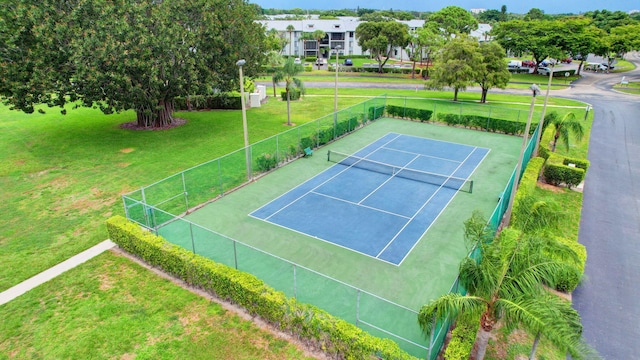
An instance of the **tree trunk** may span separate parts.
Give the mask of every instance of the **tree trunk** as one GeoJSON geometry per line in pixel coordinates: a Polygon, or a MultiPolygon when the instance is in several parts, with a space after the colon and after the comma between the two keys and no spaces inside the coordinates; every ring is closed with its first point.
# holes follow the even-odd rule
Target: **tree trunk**
{"type": "Polygon", "coordinates": [[[454,97],[453,101],[457,101],[458,99],[458,88],[456,87],[454,87],[454,97]]]}
{"type": "Polygon", "coordinates": [[[579,76],[581,72],[583,66],[584,60],[581,60],[576,74],[577,75],[579,76]]]}
{"type": "Polygon", "coordinates": [[[167,101],[163,100],[159,100],[157,107],[145,107],[136,109],[137,121],[137,127],[148,127],[161,128],[172,124],[173,120],[172,114],[174,110],[173,101],[167,101]]]}
{"type": "Polygon", "coordinates": [[[475,344],[475,348],[476,352],[475,357],[476,360],[483,360],[486,353],[487,348],[489,339],[492,332],[486,330],[481,326],[478,331],[476,337],[475,344]]]}
{"type": "Polygon", "coordinates": [[[534,360],[535,355],[538,343],[539,343],[540,337],[540,333],[539,330],[534,340],[531,352],[529,358],[529,360],[534,360]]]}
{"type": "Polygon", "coordinates": [[[412,79],[415,79],[415,72],[416,62],[414,59],[413,63],[412,72],[412,79]]]}
{"type": "Polygon", "coordinates": [[[482,88],[481,97],[481,103],[486,103],[486,99],[488,91],[488,89],[486,88],[482,88]]]}
{"type": "Polygon", "coordinates": [[[556,148],[556,146],[558,139],[560,135],[559,130],[554,136],[554,140],[552,146],[552,150],[550,151],[555,152],[556,148]]]}
{"type": "Polygon", "coordinates": [[[274,98],[277,98],[276,90],[276,86],[275,77],[272,77],[273,89],[274,98]]]}
{"type": "Polygon", "coordinates": [[[290,112],[290,92],[289,88],[286,89],[287,101],[287,125],[290,126],[291,126],[290,112]]]}

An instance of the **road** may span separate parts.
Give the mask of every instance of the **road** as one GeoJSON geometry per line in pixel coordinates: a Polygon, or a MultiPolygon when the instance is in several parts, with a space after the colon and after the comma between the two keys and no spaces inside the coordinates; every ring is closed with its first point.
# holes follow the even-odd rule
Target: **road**
{"type": "MultiPolygon", "coordinates": [[[[588,254],[584,280],[573,293],[573,305],[582,317],[584,338],[607,360],[640,359],[640,251],[640,97],[613,91],[612,85],[622,80],[622,74],[612,74],[583,72],[583,77],[567,89],[551,91],[551,96],[568,98],[586,102],[593,106],[594,118],[588,155],[591,165],[586,176],[579,236],[579,242],[586,246],[588,254]]],[[[360,87],[406,89],[415,89],[415,85],[388,83],[361,83],[340,81],[340,88],[356,88],[360,87]]],[[[640,81],[640,68],[624,74],[628,81],[640,81]]],[[[500,90],[492,89],[491,93],[508,93],[529,94],[530,90],[500,90]]],[[[306,87],[333,87],[334,83],[304,82],[306,87]]],[[[628,53],[626,58],[640,66],[640,53],[628,53]]],[[[472,87],[469,91],[479,91],[472,87]]]]}
{"type": "MultiPolygon", "coordinates": [[[[579,242],[586,246],[588,254],[583,283],[573,292],[573,305],[582,317],[585,338],[606,360],[640,359],[640,279],[640,97],[611,91],[612,84],[620,82],[622,74],[590,74],[575,85],[572,89],[558,91],[553,95],[581,100],[593,104],[594,120],[591,134],[588,158],[591,164],[586,177],[579,237],[579,242]]],[[[640,81],[640,70],[623,74],[631,81],[640,81]]],[[[640,54],[628,54],[628,59],[640,66],[640,54]]]]}

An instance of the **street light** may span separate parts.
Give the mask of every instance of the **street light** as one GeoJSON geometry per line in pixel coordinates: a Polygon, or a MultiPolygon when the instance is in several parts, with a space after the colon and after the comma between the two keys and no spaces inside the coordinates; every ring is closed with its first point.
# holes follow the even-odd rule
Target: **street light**
{"type": "Polygon", "coordinates": [[[239,68],[239,76],[241,95],[241,100],[242,116],[244,136],[244,141],[246,160],[246,165],[247,179],[251,181],[251,160],[249,144],[248,138],[248,134],[246,114],[246,109],[244,88],[243,73],[243,67],[247,62],[243,59],[236,61],[236,64],[239,68]]]}
{"type": "Polygon", "coordinates": [[[342,46],[338,45],[335,47],[336,55],[336,61],[335,78],[335,82],[334,103],[334,113],[337,113],[338,109],[337,102],[338,96],[337,98],[338,92],[338,78],[339,58],[339,52],[342,46]]]}
{"type": "Polygon", "coordinates": [[[554,64],[552,63],[549,73],[548,84],[546,91],[542,113],[541,118],[539,122],[538,132],[535,144],[534,153],[533,151],[534,156],[537,156],[542,135],[542,131],[544,124],[544,119],[546,112],[547,104],[549,96],[549,93],[553,77],[554,64]]]}
{"type": "Polygon", "coordinates": [[[526,147],[531,123],[535,102],[536,96],[540,93],[540,89],[538,85],[534,84],[529,87],[532,92],[532,98],[529,112],[525,129],[523,136],[523,142],[521,148],[519,159],[517,164],[514,176],[514,180],[510,195],[507,211],[505,213],[505,220],[504,225],[505,227],[509,226],[515,194],[518,188],[520,177],[520,173],[522,166],[524,154],[526,147]]]}

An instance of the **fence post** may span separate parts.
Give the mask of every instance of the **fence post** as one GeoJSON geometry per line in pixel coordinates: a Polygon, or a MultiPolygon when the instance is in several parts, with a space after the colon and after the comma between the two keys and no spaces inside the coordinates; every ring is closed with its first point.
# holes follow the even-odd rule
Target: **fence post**
{"type": "Polygon", "coordinates": [[[189,221],[190,234],[192,245],[192,251],[195,255],[196,253],[195,248],[195,244],[193,232],[193,224],[190,222],[189,221]]]}
{"type": "Polygon", "coordinates": [[[293,293],[294,298],[297,298],[297,269],[296,264],[292,264],[293,268],[293,289],[294,295],[293,293]]]}
{"type": "Polygon", "coordinates": [[[432,358],[432,353],[434,345],[434,337],[436,325],[436,323],[435,314],[434,316],[433,323],[430,336],[428,353],[427,358],[427,359],[431,360],[432,358]]]}
{"type": "Polygon", "coordinates": [[[186,187],[186,183],[185,179],[184,170],[181,174],[183,186],[183,191],[185,202],[185,212],[188,213],[189,207],[188,197],[188,193],[186,187]]]}
{"type": "Polygon", "coordinates": [[[217,162],[218,166],[218,172],[219,180],[220,192],[220,196],[223,196],[224,192],[223,178],[222,174],[221,165],[221,160],[219,157],[217,162]]]}
{"type": "Polygon", "coordinates": [[[355,324],[357,328],[358,327],[359,319],[359,311],[360,303],[361,291],[359,288],[357,291],[357,296],[356,313],[356,320],[355,324]]]}
{"type": "Polygon", "coordinates": [[[237,242],[234,239],[233,241],[234,257],[235,269],[238,270],[237,252],[236,245],[237,242]]]}

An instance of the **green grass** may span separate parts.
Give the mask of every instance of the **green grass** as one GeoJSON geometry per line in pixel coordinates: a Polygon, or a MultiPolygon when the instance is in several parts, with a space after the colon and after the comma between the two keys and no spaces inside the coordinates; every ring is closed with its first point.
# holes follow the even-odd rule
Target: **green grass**
{"type": "Polygon", "coordinates": [[[614,85],[614,89],[618,91],[630,94],[636,95],[640,95],[640,82],[628,82],[630,83],[624,85],[620,84],[618,84],[614,85]]]}
{"type": "MultiPolygon", "coordinates": [[[[0,229],[0,257],[4,261],[0,271],[0,292],[52,266],[105,239],[107,235],[104,222],[110,216],[123,213],[121,195],[203,162],[219,157],[243,146],[240,111],[184,112],[176,115],[187,120],[185,125],[164,131],[134,131],[121,129],[120,124],[134,120],[136,114],[129,112],[107,116],[94,109],[70,109],[65,117],[55,109],[46,109],[47,113],[25,114],[0,106],[0,212],[3,225],[0,229]]],[[[39,298],[53,299],[66,289],[68,281],[77,281],[91,287],[91,281],[110,268],[87,269],[83,266],[58,282],[50,282],[0,308],[0,315],[8,327],[0,333],[8,337],[0,342],[0,354],[24,354],[29,357],[50,357],[37,346],[55,328],[32,317],[45,312],[39,298]]],[[[251,143],[286,130],[286,103],[272,99],[259,109],[250,109],[247,113],[251,143]]],[[[333,107],[333,89],[309,89],[309,96],[291,105],[293,123],[300,125],[332,112],[333,107]]],[[[382,93],[438,100],[438,104],[450,103],[451,93],[423,91],[376,89],[340,89],[339,107],[342,109],[382,93]]],[[[530,97],[489,94],[489,104],[476,106],[496,106],[527,110],[530,97]]],[[[65,298],[61,311],[70,309],[72,315],[77,307],[79,316],[98,309],[96,303],[86,303],[82,294],[91,292],[78,288],[77,295],[65,298]]],[[[100,332],[104,327],[70,322],[56,330],[75,334],[75,338],[82,339],[87,331],[100,332]]],[[[130,325],[123,324],[116,331],[105,331],[115,337],[100,346],[117,348],[122,334],[128,334],[130,325]]],[[[560,106],[559,111],[583,108],[585,104],[563,99],[550,99],[550,106],[560,106]]],[[[156,280],[146,273],[139,273],[127,281],[140,286],[156,280]]],[[[479,93],[460,93],[461,102],[477,102],[479,93]]],[[[120,318],[112,313],[114,322],[128,322],[132,317],[120,318]]],[[[158,328],[171,329],[173,324],[168,320],[158,328]]],[[[112,256],[105,255],[100,262],[115,261],[112,256]]],[[[181,298],[176,300],[175,306],[185,305],[181,298]]],[[[131,296],[137,301],[138,292],[131,290],[131,296]]],[[[46,339],[52,343],[66,340],[62,339],[46,339]]]]}
{"type": "Polygon", "coordinates": [[[150,271],[118,255],[105,253],[25,294],[0,308],[3,320],[0,324],[0,358],[87,359],[96,358],[179,359],[312,359],[303,354],[301,349],[231,312],[219,305],[150,273],[150,271]]]}
{"type": "Polygon", "coordinates": [[[615,68],[611,71],[614,73],[626,72],[635,69],[635,64],[629,61],[620,59],[616,61],[615,68]]]}

